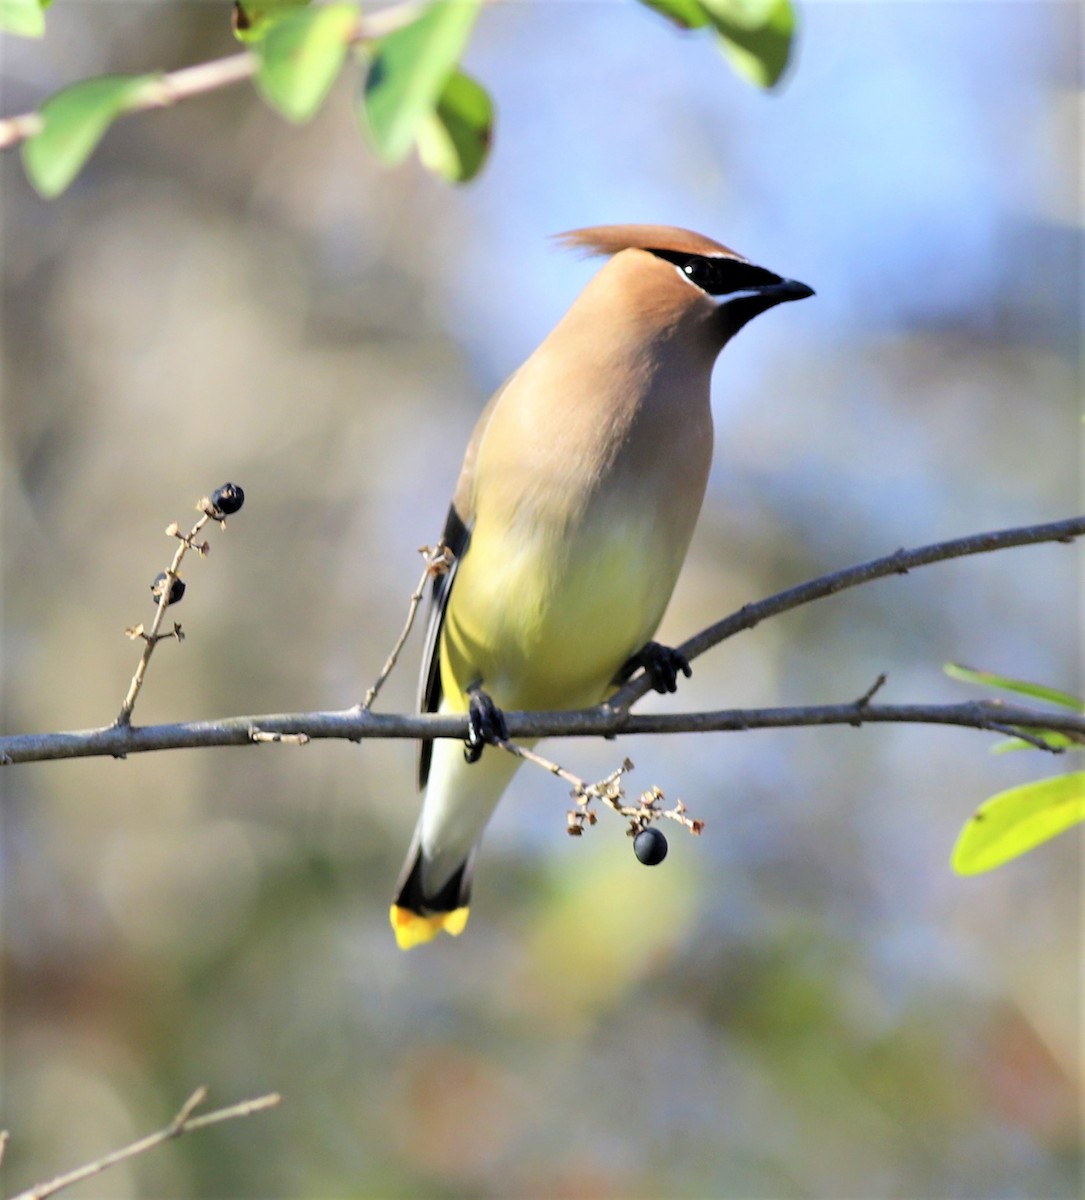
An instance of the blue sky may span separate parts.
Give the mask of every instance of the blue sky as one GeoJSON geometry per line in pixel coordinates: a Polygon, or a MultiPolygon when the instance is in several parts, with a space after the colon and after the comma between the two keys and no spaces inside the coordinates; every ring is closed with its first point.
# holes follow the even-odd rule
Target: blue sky
{"type": "Polygon", "coordinates": [[[468,323],[485,328],[472,340],[493,370],[527,352],[591,267],[571,269],[545,243],[545,234],[582,224],[649,219],[701,228],[758,261],[813,283],[820,295],[795,336],[845,339],[915,321],[982,319],[987,298],[1008,285],[1002,248],[1015,229],[1052,210],[1052,193],[1073,186],[1075,148],[1057,144],[1052,95],[1069,87],[1077,10],[1068,3],[801,3],[798,57],[779,91],[767,95],[739,81],[706,35],[680,33],[635,3],[515,4],[487,9],[467,61],[495,94],[500,117],[494,158],[478,185],[459,200],[468,225],[464,259],[480,292],[468,323]],[[496,268],[503,285],[516,283],[517,310],[497,321],[484,293],[496,268]]]}

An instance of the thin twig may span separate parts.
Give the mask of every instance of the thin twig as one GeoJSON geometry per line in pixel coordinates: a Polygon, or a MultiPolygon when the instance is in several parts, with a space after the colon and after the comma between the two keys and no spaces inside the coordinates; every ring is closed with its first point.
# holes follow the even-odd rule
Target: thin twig
{"type": "MultiPolygon", "coordinates": [[[[902,549],[891,555],[820,577],[748,605],[697,634],[677,648],[690,661],[722,641],[753,628],[763,620],[836,593],[889,575],[904,574],[913,569],[941,561],[1025,545],[1047,542],[1070,542],[1085,534],[1085,515],[1060,521],[978,534],[908,550],[902,549]]],[[[651,690],[651,683],[641,672],[613,695],[608,702],[613,709],[625,710],[651,690]]]]}
{"type": "Polygon", "coordinates": [[[116,1165],[146,1152],[165,1142],[210,1125],[247,1116],[277,1106],[281,1100],[280,1094],[272,1093],[199,1116],[191,1115],[206,1099],[207,1087],[200,1087],[192,1094],[169,1124],[160,1130],[92,1162],[18,1193],[10,1200],[45,1200],[59,1191],[96,1175],[116,1165]]]}
{"type": "Polygon", "coordinates": [[[394,668],[411,631],[428,582],[435,576],[447,572],[453,561],[452,552],[441,539],[435,547],[422,547],[418,552],[424,556],[425,566],[416,588],[410,597],[407,617],[403,628],[374,684],[368,690],[361,706],[362,711],[368,711],[394,668]]]}
{"type": "Polygon", "coordinates": [[[600,781],[589,783],[552,760],[507,739],[496,739],[494,746],[533,764],[571,784],[576,807],[568,812],[568,833],[580,837],[586,827],[596,823],[596,817],[590,806],[594,800],[599,800],[630,822],[630,834],[635,833],[657,820],[666,819],[678,822],[696,836],[704,829],[704,821],[688,818],[685,804],[680,800],[670,809],[661,809],[658,802],[665,798],[662,789],[654,786],[641,794],[636,804],[624,804],[625,793],[620,782],[623,776],[633,770],[635,764],[627,757],[622,765],[600,781]]]}
{"type": "Polygon", "coordinates": [[[1039,735],[1035,734],[1028,730],[1008,725],[1001,721],[992,720],[985,725],[985,729],[991,732],[997,732],[1024,742],[1035,748],[1052,753],[1062,753],[1064,748],[1052,744],[1039,735]]]}
{"type": "Polygon", "coordinates": [[[869,706],[870,702],[874,696],[887,683],[887,677],[886,673],[880,673],[873,683],[854,703],[857,709],[864,709],[869,706]]]}
{"type": "Polygon", "coordinates": [[[517,757],[532,763],[537,766],[560,778],[571,785],[575,791],[585,791],[588,786],[584,781],[554,761],[549,759],[533,750],[508,740],[500,739],[494,745],[517,757]]]}
{"type": "Polygon", "coordinates": [[[115,722],[119,726],[128,726],[136,700],[142,687],[151,656],[162,637],[176,636],[179,640],[182,636],[180,626],[175,626],[173,634],[161,635],[159,632],[168,607],[170,594],[184,556],[191,548],[202,554],[207,551],[193,544],[195,537],[212,517],[208,501],[202,501],[209,507],[201,507],[202,515],[192,528],[188,535],[181,535],[175,522],[166,528],[167,535],[178,538],[178,545],[171,564],[165,573],[151,630],[146,633],[140,625],[130,631],[130,636],[144,638],[144,649],[115,722]]]}
{"type": "Polygon", "coordinates": [[[280,1093],[271,1093],[188,1119],[182,1128],[176,1131],[173,1136],[194,1131],[231,1120],[243,1118],[258,1112],[278,1106],[282,1099],[280,1093]]]}

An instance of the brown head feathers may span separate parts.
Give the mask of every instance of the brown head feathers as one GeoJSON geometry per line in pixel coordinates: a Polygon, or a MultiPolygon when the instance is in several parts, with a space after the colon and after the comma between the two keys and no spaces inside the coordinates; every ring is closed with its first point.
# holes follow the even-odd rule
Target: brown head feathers
{"type": "Polygon", "coordinates": [[[745,261],[743,257],[725,246],[703,235],[679,227],[644,224],[591,226],[555,235],[555,239],[567,248],[580,250],[589,255],[612,255],[626,249],[665,250],[686,254],[709,256],[725,256],[745,261]]]}

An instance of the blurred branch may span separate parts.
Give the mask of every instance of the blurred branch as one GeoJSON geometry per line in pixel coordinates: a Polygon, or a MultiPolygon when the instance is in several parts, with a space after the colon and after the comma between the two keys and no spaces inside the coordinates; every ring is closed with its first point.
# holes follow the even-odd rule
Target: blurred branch
{"type": "MultiPolygon", "coordinates": [[[[260,62],[252,52],[245,51],[229,56],[173,71],[147,82],[137,95],[132,98],[127,112],[135,112],[167,107],[191,97],[211,92],[249,80],[256,74],[260,62]]],[[[38,133],[44,126],[44,119],[38,111],[0,119],[0,150],[9,149],[38,133]]]]}
{"type": "MultiPolygon", "coordinates": [[[[996,700],[946,704],[876,705],[869,702],[876,688],[846,704],[665,714],[631,714],[628,707],[649,689],[639,676],[620,690],[609,702],[575,712],[505,714],[510,737],[612,736],[619,734],[743,731],[762,728],[889,723],[939,724],[1021,735],[1022,728],[1058,731],[1085,742],[1085,714],[1006,704],[996,700]]],[[[408,738],[467,737],[467,715],[441,714],[379,714],[358,705],[349,710],[233,717],[220,720],[138,727],[125,723],[84,731],[0,737],[0,764],[98,756],[118,757],[157,750],[322,739],[408,738]]],[[[680,649],[692,660],[707,649],[769,617],[857,585],[934,562],[1039,542],[1068,542],[1085,534],[1085,516],[1057,522],[981,534],[894,554],[847,570],[829,574],[745,607],[687,641],[680,649]]]]}
{"type": "MultiPolygon", "coordinates": [[[[148,81],[128,103],[125,111],[129,113],[168,107],[187,99],[226,88],[252,79],[260,66],[256,53],[247,50],[234,54],[169,72],[148,81]]],[[[355,44],[373,40],[394,31],[416,18],[421,6],[416,2],[398,4],[363,17],[351,42],[355,44]]],[[[0,119],[0,151],[11,148],[40,132],[44,123],[41,113],[34,111],[0,119]]]]}
{"type": "Polygon", "coordinates": [[[150,1150],[167,1141],[211,1125],[247,1116],[277,1106],[282,1098],[276,1092],[198,1116],[192,1115],[207,1097],[207,1087],[200,1087],[186,1102],[167,1127],[85,1165],[34,1186],[14,1196],[10,1200],[44,1200],[58,1192],[150,1150]]]}

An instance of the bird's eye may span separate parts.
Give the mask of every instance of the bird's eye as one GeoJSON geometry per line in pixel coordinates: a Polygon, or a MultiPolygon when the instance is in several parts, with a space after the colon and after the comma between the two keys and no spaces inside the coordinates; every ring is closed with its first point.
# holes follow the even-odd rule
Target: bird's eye
{"type": "Polygon", "coordinates": [[[712,269],[710,265],[703,257],[691,257],[682,266],[682,270],[693,283],[699,287],[705,287],[712,278],[712,269]]]}

